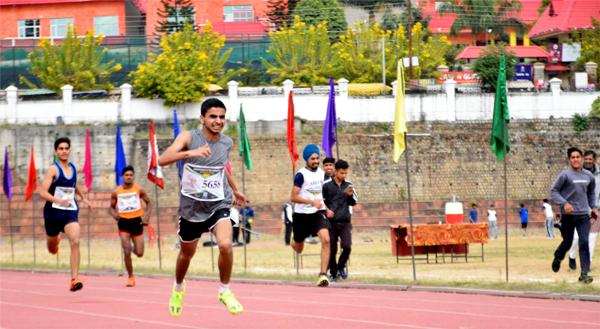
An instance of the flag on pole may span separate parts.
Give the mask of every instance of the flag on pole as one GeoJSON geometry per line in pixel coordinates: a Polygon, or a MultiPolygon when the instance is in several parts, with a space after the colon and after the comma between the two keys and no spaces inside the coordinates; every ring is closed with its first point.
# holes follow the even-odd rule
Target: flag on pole
{"type": "Polygon", "coordinates": [[[3,191],[9,201],[10,200],[12,199],[12,177],[10,169],[9,160],[9,156],[8,147],[5,147],[4,165],[3,178],[3,191]]]}
{"type": "Polygon", "coordinates": [[[506,153],[510,152],[510,142],[508,136],[508,126],[510,118],[507,99],[506,80],[506,59],[504,54],[501,54],[499,67],[498,78],[496,86],[496,90],[494,106],[492,130],[490,144],[492,151],[496,156],[497,160],[502,160],[506,155],[503,147],[506,146],[506,153]]]}
{"type": "Polygon", "coordinates": [[[251,155],[251,147],[247,133],[245,118],[243,111],[242,104],[240,104],[240,109],[238,121],[239,123],[239,132],[240,130],[239,136],[240,140],[239,151],[242,158],[245,166],[248,170],[252,170],[253,166],[251,155]]]}
{"type": "Polygon", "coordinates": [[[34,148],[31,144],[30,159],[27,181],[26,185],[25,200],[25,201],[29,201],[36,190],[37,186],[37,173],[35,165],[34,152],[34,148]]]}
{"type": "Polygon", "coordinates": [[[288,107],[287,130],[287,134],[288,148],[290,155],[293,168],[294,172],[296,167],[296,162],[299,157],[296,138],[294,128],[294,112],[293,95],[293,91],[290,91],[288,99],[288,107]]]}
{"type": "Polygon", "coordinates": [[[117,125],[116,136],[116,155],[114,171],[115,170],[116,185],[119,186],[123,184],[122,173],[123,169],[127,166],[125,157],[123,144],[121,139],[120,126],[121,125],[117,125]]]}
{"type": "Polygon", "coordinates": [[[405,142],[405,134],[407,130],[406,120],[407,122],[404,100],[405,92],[403,67],[401,61],[398,61],[397,66],[397,83],[395,105],[394,137],[393,152],[393,161],[398,162],[400,157],[405,150],[406,145],[405,142]]]}
{"type": "Polygon", "coordinates": [[[329,81],[330,89],[327,110],[322,139],[322,147],[327,157],[333,157],[332,148],[336,141],[336,117],[335,96],[334,81],[331,77],[329,81]]]}
{"type": "Polygon", "coordinates": [[[148,171],[147,175],[148,179],[162,189],[164,189],[164,184],[162,170],[158,163],[158,153],[159,155],[155,134],[154,123],[151,119],[149,130],[148,153],[148,171]]]}
{"type": "Polygon", "coordinates": [[[85,185],[88,192],[90,192],[92,188],[92,184],[93,180],[92,174],[91,145],[90,140],[89,131],[86,127],[85,151],[85,160],[83,168],[83,172],[85,177],[85,185]]]}
{"type": "MultiPolygon", "coordinates": [[[[176,139],[180,132],[179,127],[178,118],[176,110],[174,110],[174,127],[173,125],[174,133],[174,139],[176,139]]],[[[183,164],[181,160],[179,161],[177,161],[176,165],[177,165],[179,177],[182,177],[182,172],[183,164]]]]}

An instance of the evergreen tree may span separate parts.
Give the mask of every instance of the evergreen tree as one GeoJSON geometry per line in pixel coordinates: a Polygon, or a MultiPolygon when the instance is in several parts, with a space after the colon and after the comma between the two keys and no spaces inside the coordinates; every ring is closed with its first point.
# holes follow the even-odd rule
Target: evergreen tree
{"type": "Polygon", "coordinates": [[[161,7],[158,11],[157,14],[159,18],[157,22],[156,31],[159,34],[171,34],[182,30],[186,24],[194,25],[195,9],[193,6],[192,0],[161,0],[161,7]]]}
{"type": "Polygon", "coordinates": [[[294,16],[298,16],[300,20],[310,26],[311,25],[315,26],[323,22],[327,22],[327,26],[330,34],[330,40],[335,41],[339,35],[346,33],[347,24],[344,10],[337,0],[301,0],[296,7],[294,11],[294,16]]]}
{"type": "Polygon", "coordinates": [[[270,22],[274,25],[276,29],[286,26],[292,23],[292,13],[296,7],[298,0],[267,0],[267,6],[268,10],[267,12],[267,16],[270,22]]]}

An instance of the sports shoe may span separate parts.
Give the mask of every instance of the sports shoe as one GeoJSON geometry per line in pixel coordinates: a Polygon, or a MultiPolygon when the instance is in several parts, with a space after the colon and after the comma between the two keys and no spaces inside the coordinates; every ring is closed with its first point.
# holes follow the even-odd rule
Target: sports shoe
{"type": "Polygon", "coordinates": [[[183,306],[183,298],[185,293],[185,289],[184,287],[181,291],[177,291],[174,286],[173,289],[171,297],[169,301],[169,307],[170,315],[174,317],[178,317],[181,315],[183,306]]]}
{"type": "Polygon", "coordinates": [[[585,284],[589,284],[593,282],[593,277],[589,275],[586,273],[581,273],[581,274],[578,280],[583,283],[585,284]]]}
{"type": "Polygon", "coordinates": [[[340,279],[346,280],[348,279],[348,275],[347,268],[346,268],[339,270],[339,276],[342,278],[340,279]]]}
{"type": "Polygon", "coordinates": [[[321,273],[318,278],[317,285],[317,286],[322,287],[326,287],[330,284],[329,279],[326,273],[321,273]]]}
{"type": "Polygon", "coordinates": [[[70,291],[74,292],[79,290],[83,288],[83,284],[79,278],[77,277],[75,278],[73,278],[70,283],[70,291]]]}
{"type": "Polygon", "coordinates": [[[127,287],[134,287],[135,285],[135,280],[134,276],[130,276],[129,278],[128,276],[128,280],[126,286],[127,287]]]}
{"type": "Polygon", "coordinates": [[[560,269],[561,260],[555,257],[552,263],[552,269],[554,272],[558,272],[560,269]]]}
{"type": "Polygon", "coordinates": [[[569,268],[572,270],[576,270],[577,268],[576,259],[572,258],[569,258],[569,268]]]}
{"type": "Polygon", "coordinates": [[[232,314],[234,315],[239,314],[243,312],[243,307],[236,298],[234,294],[229,289],[224,292],[218,294],[218,300],[226,306],[228,311],[232,314]]]}

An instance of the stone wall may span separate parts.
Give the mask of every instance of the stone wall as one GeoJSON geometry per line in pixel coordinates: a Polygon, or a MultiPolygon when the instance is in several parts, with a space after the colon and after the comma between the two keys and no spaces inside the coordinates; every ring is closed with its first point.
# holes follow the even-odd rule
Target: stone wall
{"type": "MultiPolygon", "coordinates": [[[[458,123],[412,123],[409,128],[411,133],[429,134],[425,136],[409,137],[408,143],[412,198],[415,202],[415,217],[418,222],[438,221],[443,218],[443,203],[454,195],[466,204],[478,201],[482,210],[493,201],[498,208],[503,197],[503,163],[495,160],[489,148],[491,122],[462,122],[458,123]]],[[[339,154],[350,163],[350,177],[359,195],[359,205],[355,209],[354,217],[356,226],[381,227],[394,222],[405,222],[408,216],[406,202],[408,196],[404,157],[396,164],[391,159],[392,147],[391,124],[378,124],[352,125],[341,122],[339,126],[339,154]]],[[[520,121],[512,123],[510,128],[511,152],[508,158],[508,196],[511,201],[510,207],[511,221],[517,222],[516,205],[522,200],[528,204],[534,221],[542,220],[540,199],[547,197],[552,180],[566,165],[565,149],[572,145],[600,150],[600,122],[594,122],[588,131],[575,133],[568,120],[546,120],[542,121],[520,121]]],[[[261,220],[256,226],[269,232],[276,232],[279,228],[280,205],[290,197],[292,174],[285,135],[262,136],[250,135],[254,167],[253,171],[245,171],[243,184],[240,158],[237,152],[237,140],[234,134],[235,146],[231,154],[232,167],[240,187],[245,186],[246,193],[255,206],[261,220]]],[[[16,225],[24,228],[29,226],[32,217],[41,218],[41,210],[34,216],[30,204],[23,204],[22,195],[28,167],[30,145],[34,144],[40,182],[52,158],[52,143],[57,136],[68,135],[73,141],[71,158],[79,167],[83,166],[85,127],[72,126],[50,127],[21,127],[4,127],[0,132],[1,147],[10,146],[14,183],[18,186],[12,208],[14,221],[30,220],[16,225]]],[[[107,214],[109,192],[114,186],[114,126],[89,127],[92,136],[94,184],[92,197],[97,207],[91,215],[97,225],[114,225],[107,214]]],[[[147,122],[122,127],[122,135],[128,163],[137,169],[137,181],[154,198],[154,188],[145,178],[147,158],[147,122]]],[[[174,233],[176,216],[178,181],[175,165],[164,169],[166,180],[165,191],[158,190],[161,218],[166,232],[174,233]]],[[[320,143],[322,123],[304,122],[298,132],[299,150],[307,143],[320,143]]],[[[170,126],[159,125],[159,150],[164,150],[172,140],[170,126]]],[[[0,215],[2,222],[2,232],[7,233],[7,204],[2,196],[0,215]]],[[[94,232],[112,234],[110,229],[96,228],[94,232]]],[[[301,158],[297,166],[304,166],[301,158]]],[[[87,217],[82,210],[82,221],[87,217]]]]}

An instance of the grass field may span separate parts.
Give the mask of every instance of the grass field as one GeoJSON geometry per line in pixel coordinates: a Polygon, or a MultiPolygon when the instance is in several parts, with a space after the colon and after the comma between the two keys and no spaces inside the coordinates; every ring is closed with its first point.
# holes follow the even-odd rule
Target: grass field
{"type": "MultiPolygon", "coordinates": [[[[458,258],[452,264],[447,256],[446,263],[428,263],[421,259],[416,262],[417,285],[468,287],[587,294],[600,295],[600,256],[596,256],[595,261],[592,265],[592,275],[596,275],[596,281],[588,286],[577,282],[579,272],[568,271],[567,261],[563,261],[560,273],[551,272],[552,253],[561,239],[545,239],[543,231],[531,231],[527,238],[522,238],[517,230],[509,240],[509,283],[506,283],[504,248],[504,236],[485,245],[485,262],[472,257],[467,263],[464,258],[458,258]]],[[[253,236],[252,243],[246,247],[246,267],[244,267],[244,247],[235,248],[234,277],[273,279],[295,281],[312,281],[318,272],[319,258],[319,245],[307,245],[303,259],[303,266],[298,275],[295,270],[292,249],[284,245],[281,236],[253,236]]],[[[354,234],[350,267],[350,281],[364,283],[413,284],[410,257],[402,257],[398,265],[392,255],[388,231],[354,234]]],[[[11,261],[11,249],[9,239],[4,238],[0,243],[0,265],[4,268],[39,269],[68,271],[69,244],[63,238],[58,259],[46,252],[44,240],[36,241],[36,265],[33,264],[33,240],[14,240],[15,262],[11,261]]],[[[111,271],[118,272],[122,271],[119,241],[115,239],[91,241],[91,254],[89,267],[87,241],[82,238],[81,247],[81,271],[111,271]]],[[[134,271],[138,273],[173,274],[177,252],[175,236],[163,240],[162,251],[162,269],[159,268],[157,245],[150,249],[146,243],[146,255],[140,259],[134,258],[134,271]]],[[[216,264],[218,250],[200,246],[190,268],[190,275],[207,276],[217,276],[216,264]],[[211,259],[211,249],[214,254],[215,269],[213,270],[211,259]]],[[[471,256],[480,255],[482,250],[479,245],[471,245],[471,256]]],[[[596,245],[596,255],[600,254],[600,248],[596,245]]]]}

